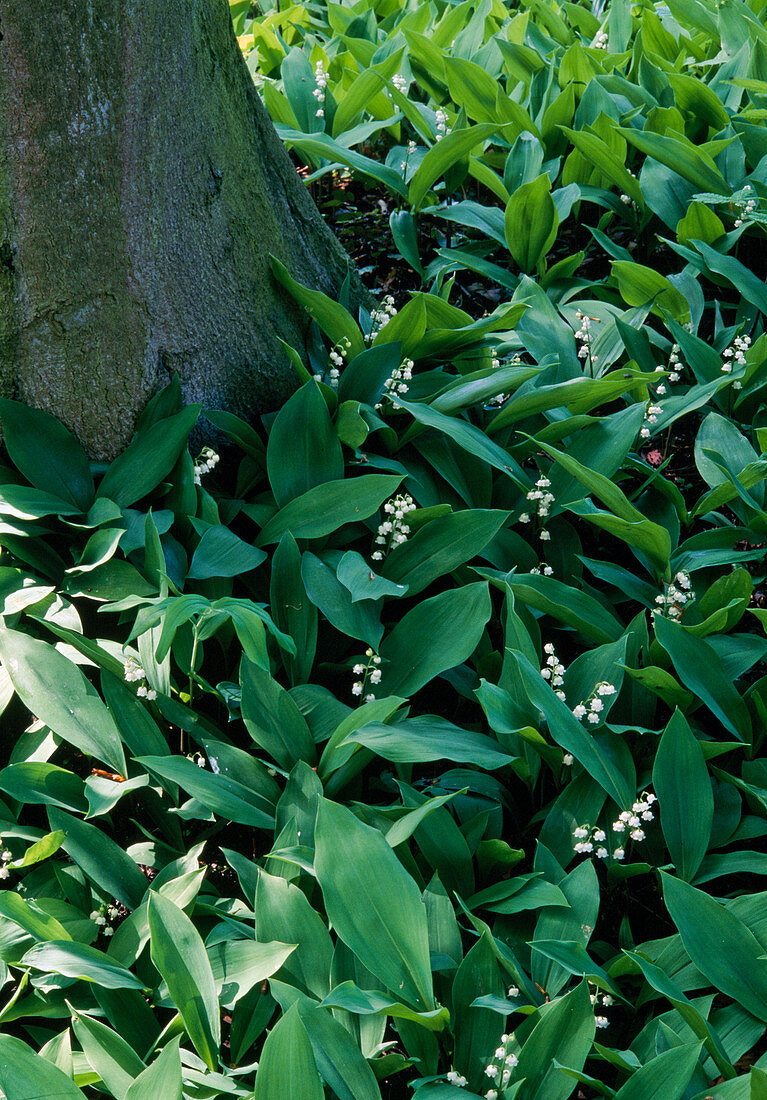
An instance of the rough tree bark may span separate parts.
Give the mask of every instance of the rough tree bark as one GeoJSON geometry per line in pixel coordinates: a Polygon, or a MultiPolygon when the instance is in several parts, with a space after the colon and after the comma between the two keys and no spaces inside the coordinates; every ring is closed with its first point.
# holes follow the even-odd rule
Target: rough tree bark
{"type": "Polygon", "coordinates": [[[276,405],[290,387],[290,373],[275,336],[299,342],[304,318],[270,278],[268,252],[278,255],[300,281],[332,293],[347,273],[348,257],[322,221],[267,118],[239,52],[225,0],[3,0],[0,4],[0,393],[49,410],[68,423],[94,457],[110,457],[126,444],[143,403],[175,370],[186,398],[248,415],[276,405]]]}

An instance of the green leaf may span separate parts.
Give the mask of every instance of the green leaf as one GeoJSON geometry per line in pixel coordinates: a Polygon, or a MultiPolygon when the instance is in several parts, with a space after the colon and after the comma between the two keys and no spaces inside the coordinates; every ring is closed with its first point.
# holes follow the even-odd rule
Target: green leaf
{"type": "Polygon", "coordinates": [[[272,271],[277,279],[307,311],[335,346],[344,339],[350,340],[350,357],[358,355],[364,350],[364,343],[360,329],[347,309],[338,302],[319,291],[308,288],[294,280],[285,266],[276,257],[270,256],[272,271]]]}
{"type": "Polygon", "coordinates": [[[318,622],[317,610],[308,597],[301,576],[301,555],[296,542],[292,535],[285,533],[272,556],[269,596],[276,624],[296,642],[296,654],[292,655],[283,651],[281,656],[293,683],[304,683],[309,677],[316,649],[318,622]]]}
{"type": "Polygon", "coordinates": [[[208,809],[226,820],[255,828],[270,830],[274,827],[273,807],[262,796],[228,776],[211,772],[185,757],[165,756],[138,757],[135,763],[170,782],[179,786],[208,809]]]}
{"type": "Polygon", "coordinates": [[[115,898],[133,910],[139,905],[148,885],[144,876],[136,864],[116,842],[104,832],[94,826],[78,820],[58,808],[52,807],[47,810],[51,829],[61,829],[67,835],[62,847],[83,872],[111,897],[115,898]]]}
{"type": "Polygon", "coordinates": [[[402,481],[402,476],[367,474],[356,477],[322,484],[291,501],[266,523],[257,540],[259,546],[279,542],[285,532],[290,532],[294,538],[319,538],[334,532],[345,524],[367,519],[389,498],[395,493],[402,481]]]}
{"type": "Polygon", "coordinates": [[[408,586],[385,579],[374,572],[363,556],[355,551],[347,551],[339,561],[336,574],[339,582],[348,590],[354,603],[365,600],[375,601],[384,596],[400,597],[406,594],[408,586]]]}
{"type": "Polygon", "coordinates": [[[240,670],[242,693],[242,714],[245,725],[251,737],[282,767],[288,772],[298,760],[305,760],[312,765],[316,759],[315,743],[305,719],[291,695],[286,691],[263,669],[249,661],[242,660],[240,670]]]}
{"type": "Polygon", "coordinates": [[[700,1043],[677,1046],[662,1053],[637,1070],[615,1095],[614,1100],[680,1100],[691,1080],[697,1064],[700,1050],[700,1043]]]}
{"type": "Polygon", "coordinates": [[[344,465],[340,442],[332,424],[326,403],[316,382],[312,380],[303,386],[282,406],[271,427],[267,450],[267,468],[269,480],[277,505],[281,507],[318,485],[343,479],[344,465]]]}
{"type": "Polygon", "coordinates": [[[7,1100],[85,1100],[85,1095],[66,1074],[49,1061],[35,1053],[22,1041],[7,1035],[0,1035],[0,1086],[7,1100]]]}
{"type": "Polygon", "coordinates": [[[301,576],[308,597],[324,618],[329,621],[336,630],[352,638],[356,638],[377,649],[383,633],[383,627],[380,621],[380,600],[356,600],[348,587],[344,585],[330,566],[315,555],[307,551],[302,557],[301,576]]]}
{"type": "Polygon", "coordinates": [[[219,1008],[212,971],[203,942],[191,921],[182,910],[155,891],[149,894],[148,912],[151,958],[167,985],[170,995],[180,1014],[188,1035],[199,1055],[211,1071],[218,1065],[218,1050],[221,1039],[219,1008]]]}
{"type": "Polygon", "coordinates": [[[160,1100],[182,1100],[182,1075],[178,1041],[172,1041],[166,1046],[152,1063],[132,1083],[125,1094],[124,1100],[160,1100]]]}
{"type": "Polygon", "coordinates": [[[87,811],[87,802],[84,796],[83,780],[67,770],[48,763],[27,762],[10,765],[0,772],[0,789],[21,802],[28,804],[38,804],[58,806],[64,809],[83,813],[87,811]]]}
{"type": "Polygon", "coordinates": [[[206,527],[194,552],[187,576],[188,579],[203,580],[214,578],[227,578],[239,576],[256,568],[266,559],[267,553],[248,544],[228,528],[222,525],[206,527]]]}
{"type": "Polygon", "coordinates": [[[405,542],[394,548],[383,564],[382,573],[390,580],[406,586],[410,597],[426,588],[435,580],[477,556],[495,536],[509,517],[509,513],[497,510],[467,509],[437,518],[421,527],[405,542]]]}
{"type": "Polygon", "coordinates": [[[282,1100],[323,1100],[325,1093],[318,1072],[307,1030],[299,1014],[298,1004],[294,1004],[279,1020],[267,1037],[262,1050],[257,1072],[254,1100],[273,1100],[278,1097],[282,1100]]]}
{"type": "Polygon", "coordinates": [[[3,399],[0,403],[0,416],[4,443],[12,462],[33,486],[75,506],[79,512],[87,512],[93,502],[94,488],[90,465],[86,455],[76,438],[51,414],[20,402],[3,399]]]}
{"type": "Polygon", "coordinates": [[[482,769],[495,770],[510,762],[514,758],[502,751],[498,743],[486,735],[461,728],[446,720],[434,715],[424,715],[409,719],[395,725],[372,722],[348,735],[340,744],[358,743],[368,748],[384,759],[399,763],[423,763],[444,759],[465,763],[472,763],[482,769]]]}
{"type": "Polygon", "coordinates": [[[632,127],[622,127],[618,132],[643,153],[665,165],[703,191],[726,192],[730,190],[712,158],[705,152],[688,141],[677,136],[637,130],[632,127]]]}
{"type": "Polygon", "coordinates": [[[661,871],[665,904],[680,934],[684,947],[693,963],[709,980],[716,991],[730,997],[758,1019],[767,1021],[767,962],[763,960],[764,949],[745,923],[732,912],[705,893],[661,871]]]}
{"type": "Polygon", "coordinates": [[[701,255],[709,269],[723,276],[742,294],[746,301],[758,308],[763,314],[767,315],[767,291],[763,280],[753,271],[733,256],[722,254],[702,240],[695,240],[691,243],[701,255]]]}
{"type": "Polygon", "coordinates": [[[35,901],[27,902],[17,893],[10,890],[3,890],[0,894],[0,916],[15,923],[31,936],[39,941],[62,940],[72,939],[64,927],[58,920],[41,909],[35,901]]]}
{"type": "Polygon", "coordinates": [[[298,945],[282,966],[281,974],[294,985],[318,998],[325,996],[329,992],[333,944],[324,921],[299,887],[259,869],[255,894],[255,930],[258,941],[272,941],[298,945]]]}
{"type": "Polygon", "coordinates": [[[146,1067],[130,1045],[115,1031],[99,1021],[73,1009],[72,1028],[87,1060],[109,1090],[121,1100],[136,1077],[141,1074],[146,1067]]]}
{"type": "Polygon", "coordinates": [[[40,942],[28,950],[21,961],[21,965],[42,971],[87,981],[108,989],[145,989],[145,983],[100,950],[68,940],[40,942]]]}
{"type": "Polygon", "coordinates": [[[484,581],[449,590],[418,604],[406,614],[384,640],[380,649],[383,665],[382,689],[389,695],[412,695],[440,673],[458,665],[471,656],[478,644],[492,611],[488,587],[484,581]]]}
{"type": "Polygon", "coordinates": [[[701,747],[681,713],[676,710],[661,739],[656,755],[653,771],[653,786],[658,796],[661,824],[665,841],[678,875],[687,882],[693,879],[708,848],[712,828],[714,809],[714,797],[706,763],[701,747]]]}
{"type": "Polygon", "coordinates": [[[559,218],[551,194],[551,179],[545,173],[519,187],[513,192],[506,207],[505,218],[505,232],[507,245],[512,256],[519,268],[529,274],[536,271],[555,241],[559,222],[559,218]]]}
{"type": "Polygon", "coordinates": [[[361,961],[396,997],[417,1008],[429,1010],[434,1007],[428,941],[426,914],[417,885],[401,864],[380,831],[363,824],[346,808],[324,799],[319,804],[315,840],[315,868],[330,922],[338,935],[361,961]]]}
{"type": "Polygon", "coordinates": [[[651,305],[654,312],[659,313],[666,309],[680,324],[690,320],[690,308],[685,298],[664,275],[652,268],[628,260],[617,260],[612,263],[612,272],[624,301],[631,306],[651,305]]]}
{"type": "Polygon", "coordinates": [[[23,633],[5,628],[0,630],[0,657],[20,698],[26,707],[55,733],[87,755],[103,762],[121,775],[125,775],[126,765],[119,732],[106,706],[78,667],[50,645],[23,633]]]}
{"type": "Polygon", "coordinates": [[[427,152],[410,181],[408,200],[410,206],[414,211],[418,210],[433,184],[438,180],[450,169],[499,128],[493,124],[481,123],[470,127],[457,129],[446,135],[427,152]]]}
{"type": "Polygon", "coordinates": [[[198,418],[201,409],[201,405],[189,405],[176,415],[157,421],[145,431],[138,434],[125,451],[112,462],[98,487],[97,497],[107,497],[122,507],[127,507],[147,495],[170,473],[186,446],[188,437],[198,418]]]}
{"type": "Polygon", "coordinates": [[[518,1094],[519,1100],[567,1100],[573,1090],[573,1081],[564,1075],[557,1064],[581,1071],[591,1048],[595,1032],[594,1015],[589,996],[588,986],[585,981],[567,995],[540,1010],[540,1018],[524,1043],[514,1075],[517,1080],[525,1079],[518,1094]]]}
{"type": "Polygon", "coordinates": [[[656,615],[654,622],[656,638],[669,655],[680,680],[702,700],[730,732],[742,741],[751,741],[751,721],[745,704],[723,667],[717,653],[710,644],[688,632],[682,625],[660,615],[656,615]]]}

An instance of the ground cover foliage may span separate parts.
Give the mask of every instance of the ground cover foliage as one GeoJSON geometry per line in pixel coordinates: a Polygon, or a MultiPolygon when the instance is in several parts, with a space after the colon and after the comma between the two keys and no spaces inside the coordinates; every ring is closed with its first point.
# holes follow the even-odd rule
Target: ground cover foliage
{"type": "Polygon", "coordinates": [[[767,783],[764,577],[767,359],[764,224],[767,181],[767,35],[762,5],[675,0],[667,6],[613,3],[605,13],[570,3],[381,3],[268,8],[232,3],[235,27],[268,108],[335,225],[353,238],[380,299],[371,316],[300,286],[276,259],[274,275],[313,317],[307,348],[288,349],[301,386],[282,409],[256,425],[181,402],[175,381],[149,403],[129,449],[106,469],[89,463],[73,437],[47,414],[0,401],[7,456],[0,487],[2,718],[0,917],[0,1089],[8,1096],[337,1098],[468,1097],[761,1100],[767,1093],[767,926],[765,914],[767,783]]]}

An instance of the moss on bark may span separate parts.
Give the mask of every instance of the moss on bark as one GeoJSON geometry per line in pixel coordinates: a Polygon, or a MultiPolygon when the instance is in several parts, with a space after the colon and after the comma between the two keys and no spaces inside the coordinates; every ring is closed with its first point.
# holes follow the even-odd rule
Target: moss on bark
{"type": "Polygon", "coordinates": [[[345,276],[349,260],[320,217],[276,135],[256,93],[237,46],[226,0],[138,0],[4,0],[0,13],[0,390],[60,415],[96,458],[110,457],[125,445],[146,398],[176,370],[186,398],[249,416],[278,404],[293,382],[276,336],[300,344],[304,318],[271,279],[267,254],[276,253],[302,281],[333,294],[345,276]]]}

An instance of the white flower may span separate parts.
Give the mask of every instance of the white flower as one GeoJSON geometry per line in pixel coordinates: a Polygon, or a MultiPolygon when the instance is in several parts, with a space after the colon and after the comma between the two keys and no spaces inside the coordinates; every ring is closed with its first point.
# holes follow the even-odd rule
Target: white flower
{"type": "Polygon", "coordinates": [[[492,1063],[486,1067],[484,1072],[488,1077],[492,1079],[496,1077],[500,1074],[500,1069],[494,1065],[492,1063]]]}
{"type": "MultiPolygon", "coordinates": [[[[515,986],[511,986],[508,990],[507,996],[512,999],[517,998],[520,994],[519,988],[515,986]]],[[[509,1038],[510,1037],[506,1036],[502,1038],[503,1043],[508,1042],[509,1038]]]]}
{"type": "Polygon", "coordinates": [[[600,719],[598,714],[594,712],[590,712],[587,716],[587,721],[592,724],[597,724],[600,719]]]}
{"type": "Polygon", "coordinates": [[[585,716],[587,712],[585,705],[579,702],[573,710],[574,715],[578,720],[582,720],[585,716]]]}
{"type": "Polygon", "coordinates": [[[562,760],[563,765],[568,766],[572,766],[574,762],[574,756],[570,753],[565,753],[563,757],[563,762],[562,760]]]}
{"type": "Polygon", "coordinates": [[[103,914],[99,914],[94,920],[97,925],[102,926],[106,925],[106,919],[103,914]]]}
{"type": "MultiPolygon", "coordinates": [[[[0,880],[4,880],[10,878],[10,873],[8,867],[0,867],[0,880]]],[[[19,886],[19,890],[21,893],[21,886],[19,886]]]]}
{"type": "Polygon", "coordinates": [[[574,837],[579,838],[585,838],[589,833],[589,828],[586,826],[579,826],[574,829],[573,833],[574,837]]]}
{"type": "Polygon", "coordinates": [[[607,849],[603,847],[599,847],[596,851],[596,856],[601,859],[608,859],[609,853],[607,849]]]}
{"type": "Polygon", "coordinates": [[[606,1028],[609,1022],[606,1016],[595,1016],[595,1023],[597,1028],[606,1028]]]}
{"type": "Polygon", "coordinates": [[[351,691],[353,695],[358,696],[362,694],[363,688],[362,682],[358,682],[353,683],[351,691]]]}
{"type": "Polygon", "coordinates": [[[130,656],[124,660],[124,679],[128,682],[132,682],[144,679],[146,674],[138,661],[134,657],[130,656]]]}
{"type": "Polygon", "coordinates": [[[365,672],[365,667],[361,664],[356,664],[353,668],[353,674],[357,675],[361,675],[365,672]]]}
{"type": "Polygon", "coordinates": [[[99,911],[92,911],[89,917],[89,919],[93,922],[97,922],[100,915],[99,911]]]}
{"type": "Polygon", "coordinates": [[[493,1089],[489,1089],[485,1094],[485,1100],[497,1100],[498,1096],[497,1090],[493,1089]]]}
{"type": "Polygon", "coordinates": [[[111,937],[114,933],[114,928],[107,926],[102,929],[104,937],[111,937]]]}
{"type": "Polygon", "coordinates": [[[543,541],[550,541],[550,533],[546,530],[542,530],[539,535],[539,538],[543,541]]]}
{"type": "Polygon", "coordinates": [[[381,681],[382,673],[380,669],[375,669],[371,671],[369,678],[371,684],[377,684],[381,681]]]}
{"type": "Polygon", "coordinates": [[[635,828],[631,830],[630,835],[632,839],[637,841],[641,841],[645,839],[645,835],[644,831],[640,828],[635,828]]]}
{"type": "Polygon", "coordinates": [[[543,649],[546,654],[551,656],[555,655],[555,648],[553,643],[549,642],[544,645],[543,649]]]}
{"type": "Polygon", "coordinates": [[[519,520],[520,523],[527,524],[530,522],[530,515],[526,512],[520,513],[519,520]]]}
{"type": "Polygon", "coordinates": [[[617,847],[613,852],[613,858],[618,861],[624,860],[625,854],[624,849],[621,847],[617,847]]]}
{"type": "Polygon", "coordinates": [[[617,833],[624,832],[626,828],[626,824],[620,819],[612,823],[612,830],[617,833]]]}
{"type": "Polygon", "coordinates": [[[518,1058],[515,1054],[511,1053],[506,1056],[505,1061],[505,1066],[512,1068],[516,1067],[518,1063],[518,1058]]]}
{"type": "Polygon", "coordinates": [[[593,839],[597,841],[601,842],[606,840],[606,833],[601,829],[596,829],[593,834],[593,839]]]}

